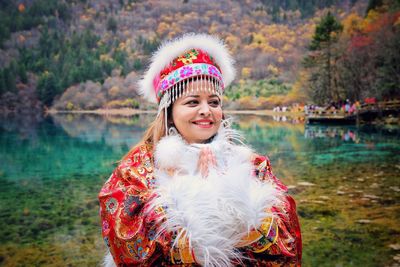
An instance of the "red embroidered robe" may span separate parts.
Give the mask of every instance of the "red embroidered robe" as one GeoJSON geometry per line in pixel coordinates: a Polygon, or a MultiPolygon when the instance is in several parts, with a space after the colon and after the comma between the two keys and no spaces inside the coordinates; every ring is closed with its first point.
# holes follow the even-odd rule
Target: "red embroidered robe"
{"type": "MultiPolygon", "coordinates": [[[[119,165],[114,171],[99,193],[100,207],[100,213],[102,224],[102,234],[105,242],[113,258],[115,265],[120,266],[197,266],[194,252],[190,250],[185,242],[178,242],[178,247],[172,247],[173,234],[156,237],[157,229],[156,219],[162,210],[156,210],[146,215],[143,211],[150,199],[154,196],[153,192],[154,184],[152,147],[148,145],[142,145],[133,150],[119,165]]],[[[295,203],[292,197],[286,193],[283,205],[275,208],[279,218],[274,223],[274,227],[269,227],[269,232],[254,230],[253,235],[254,241],[250,243],[244,241],[245,246],[237,246],[248,259],[242,263],[251,266],[300,266],[302,249],[300,228],[295,203]]],[[[262,180],[271,179],[281,191],[287,192],[287,188],[272,174],[269,158],[258,156],[254,159],[255,175],[262,180]]]]}

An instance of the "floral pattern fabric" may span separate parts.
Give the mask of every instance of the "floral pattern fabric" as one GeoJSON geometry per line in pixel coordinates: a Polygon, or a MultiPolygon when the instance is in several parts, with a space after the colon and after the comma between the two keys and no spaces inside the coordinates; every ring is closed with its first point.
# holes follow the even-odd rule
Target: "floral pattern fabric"
{"type": "MultiPolygon", "coordinates": [[[[157,218],[161,217],[163,211],[161,207],[152,210],[146,205],[153,196],[154,181],[152,146],[142,145],[133,150],[118,166],[104,185],[99,193],[100,207],[100,214],[102,222],[102,233],[104,241],[110,251],[117,266],[196,266],[194,253],[188,247],[185,240],[179,240],[180,246],[172,248],[172,242],[174,238],[174,233],[157,236],[158,222],[157,218]]],[[[296,211],[296,206],[292,197],[287,194],[283,206],[274,208],[281,215],[273,221],[266,221],[259,233],[265,233],[244,246],[238,247],[248,259],[243,263],[253,266],[300,266],[302,249],[300,229],[296,211]]],[[[272,180],[279,188],[287,193],[287,188],[273,175],[268,157],[258,156],[254,159],[255,175],[262,180],[272,180]]]]}

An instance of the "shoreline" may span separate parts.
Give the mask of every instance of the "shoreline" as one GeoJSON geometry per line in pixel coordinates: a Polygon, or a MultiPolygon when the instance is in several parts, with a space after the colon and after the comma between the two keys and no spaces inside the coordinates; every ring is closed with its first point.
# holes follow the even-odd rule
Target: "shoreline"
{"type": "MultiPolygon", "coordinates": [[[[125,116],[129,116],[141,114],[156,114],[158,110],[143,110],[126,108],[124,109],[107,109],[85,110],[74,110],[70,111],[66,110],[60,110],[50,109],[46,111],[46,114],[93,114],[102,115],[125,116]]],[[[228,114],[249,115],[278,116],[303,117],[305,116],[303,112],[276,112],[272,110],[224,110],[224,113],[228,114]]]]}

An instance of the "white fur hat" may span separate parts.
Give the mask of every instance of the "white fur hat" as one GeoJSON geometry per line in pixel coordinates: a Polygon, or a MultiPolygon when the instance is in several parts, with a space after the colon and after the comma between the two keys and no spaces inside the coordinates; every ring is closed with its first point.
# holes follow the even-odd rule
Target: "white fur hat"
{"type": "Polygon", "coordinates": [[[139,82],[139,92],[146,99],[154,103],[159,103],[165,92],[170,91],[177,88],[181,90],[180,86],[177,84],[184,81],[188,78],[199,76],[209,80],[214,79],[215,85],[222,90],[232,82],[235,76],[234,62],[225,45],[221,40],[213,36],[206,34],[187,34],[179,38],[163,43],[158,50],[152,57],[150,66],[143,78],[139,82]]]}

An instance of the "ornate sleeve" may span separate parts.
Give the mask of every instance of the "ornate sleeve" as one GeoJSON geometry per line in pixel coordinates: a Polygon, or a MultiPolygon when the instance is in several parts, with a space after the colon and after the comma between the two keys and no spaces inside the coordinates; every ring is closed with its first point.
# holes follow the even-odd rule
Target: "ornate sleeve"
{"type": "Polygon", "coordinates": [[[255,174],[260,180],[268,180],[273,182],[279,190],[284,191],[284,198],[280,206],[274,206],[272,212],[278,216],[264,220],[260,228],[253,230],[238,246],[247,251],[248,258],[256,260],[257,264],[254,266],[267,266],[272,263],[280,264],[284,266],[290,265],[301,266],[302,247],[300,227],[296,209],[296,205],[294,200],[287,192],[287,187],[279,180],[275,176],[272,171],[270,162],[268,158],[263,156],[257,156],[254,160],[254,166],[256,167],[255,174]]]}
{"type": "Polygon", "coordinates": [[[153,167],[151,154],[146,146],[141,146],[136,149],[125,159],[124,159],[114,171],[99,193],[100,209],[100,213],[102,225],[102,235],[116,265],[143,264],[149,265],[163,254],[163,247],[166,247],[168,240],[164,237],[160,237],[156,239],[157,223],[157,218],[162,211],[156,209],[150,212],[143,212],[146,208],[146,204],[152,197],[153,167]]]}

